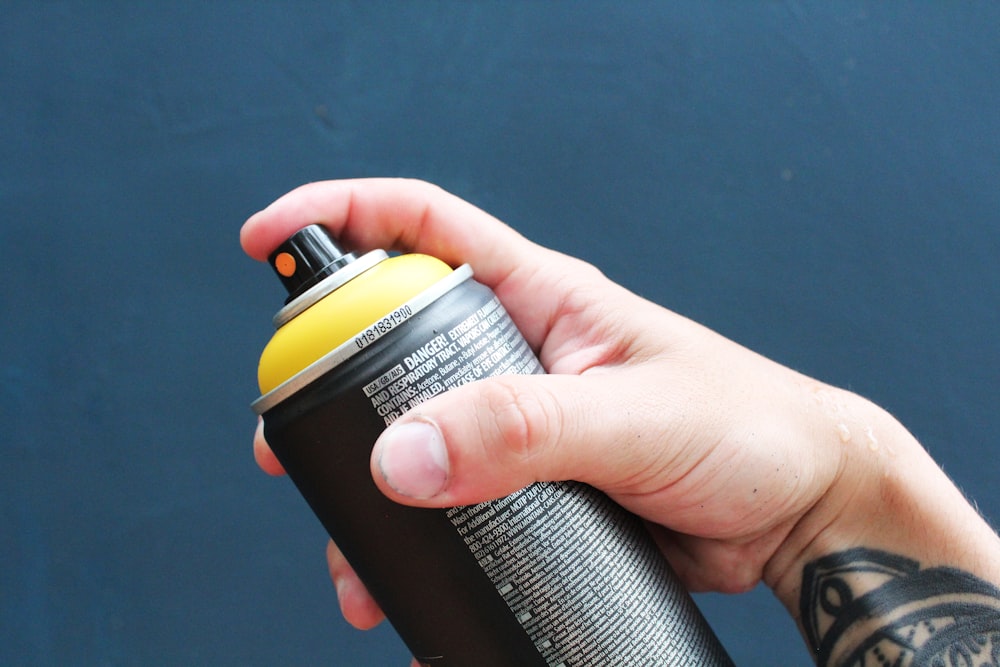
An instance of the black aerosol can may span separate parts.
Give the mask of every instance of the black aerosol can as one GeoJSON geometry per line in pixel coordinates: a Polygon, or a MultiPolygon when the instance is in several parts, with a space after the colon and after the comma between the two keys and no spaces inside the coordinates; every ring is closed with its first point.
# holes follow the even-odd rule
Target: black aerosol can
{"type": "Polygon", "coordinates": [[[263,417],[265,437],[282,465],[419,662],[437,667],[502,667],[730,665],[731,661],[653,543],[642,522],[588,485],[573,482],[537,483],[496,501],[448,509],[410,508],[388,500],[377,489],[370,474],[370,448],[385,427],[411,407],[442,391],[489,376],[545,372],[496,297],[488,288],[474,281],[468,265],[454,270],[437,259],[417,254],[392,256],[378,250],[358,257],[342,251],[324,228],[314,225],[295,234],[268,258],[291,295],[274,319],[278,330],[260,358],[259,381],[262,395],[252,406],[263,417]]]}

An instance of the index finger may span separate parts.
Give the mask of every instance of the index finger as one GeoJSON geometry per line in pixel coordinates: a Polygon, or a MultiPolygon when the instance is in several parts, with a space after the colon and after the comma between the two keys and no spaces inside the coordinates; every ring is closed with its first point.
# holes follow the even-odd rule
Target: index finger
{"type": "Polygon", "coordinates": [[[241,231],[241,243],[246,253],[255,259],[264,260],[281,243],[299,229],[313,223],[325,224],[349,249],[363,251],[379,248],[418,252],[434,256],[453,266],[469,262],[480,281],[495,288],[517,269],[525,267],[526,253],[535,254],[540,248],[497,219],[469,203],[426,182],[406,179],[357,179],[311,183],[293,190],[247,220],[241,231]]]}

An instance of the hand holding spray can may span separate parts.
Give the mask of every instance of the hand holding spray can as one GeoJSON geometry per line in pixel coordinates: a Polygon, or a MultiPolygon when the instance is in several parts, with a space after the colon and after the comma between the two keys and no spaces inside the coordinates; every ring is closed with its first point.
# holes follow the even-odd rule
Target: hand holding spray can
{"type": "Polygon", "coordinates": [[[393,256],[377,250],[358,257],[342,251],[324,228],[314,224],[293,235],[268,258],[290,295],[275,319],[277,331],[261,357],[258,378],[262,395],[252,406],[263,417],[265,438],[295,484],[420,664],[438,667],[704,666],[733,664],[637,518],[588,485],[572,482],[535,483],[503,499],[448,509],[411,508],[390,501],[374,486],[369,465],[371,446],[384,428],[407,410],[438,393],[488,376],[545,372],[493,292],[473,279],[468,265],[454,269],[432,257],[416,254],[393,256]]]}

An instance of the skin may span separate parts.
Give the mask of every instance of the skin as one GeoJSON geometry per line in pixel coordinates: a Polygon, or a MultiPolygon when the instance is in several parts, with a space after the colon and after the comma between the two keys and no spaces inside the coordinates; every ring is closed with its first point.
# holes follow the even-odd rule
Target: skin
{"type": "MultiPolygon", "coordinates": [[[[379,488],[391,499],[414,506],[443,507],[476,503],[508,494],[532,482],[573,479],[592,484],[649,523],[665,557],[690,590],[739,593],[765,582],[797,621],[803,615],[802,574],[816,560],[859,547],[903,555],[925,567],[945,566],[968,573],[984,583],[1000,584],[1000,540],[907,430],[885,411],[861,397],[794,372],[609,281],[593,266],[534,244],[488,214],[434,186],[416,180],[375,179],[313,183],[294,190],[246,221],[240,237],[248,255],[261,261],[283,240],[306,224],[322,222],[351,249],[387,248],[434,255],[455,266],[469,262],[478,280],[494,289],[550,375],[496,377],[457,388],[420,405],[391,425],[372,447],[372,475],[379,488]]],[[[326,555],[345,619],[361,629],[379,623],[382,614],[332,542],[326,555]]],[[[283,473],[258,430],[253,449],[259,465],[270,474],[283,473]]]]}

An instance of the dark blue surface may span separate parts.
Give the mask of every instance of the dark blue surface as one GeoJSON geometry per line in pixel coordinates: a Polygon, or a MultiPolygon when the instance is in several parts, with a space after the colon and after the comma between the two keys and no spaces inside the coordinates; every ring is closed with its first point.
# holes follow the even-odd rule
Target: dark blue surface
{"type": "MultiPolygon", "coordinates": [[[[407,175],[434,181],[491,211],[535,239],[594,262],[615,279],[788,365],[867,395],[899,415],[994,523],[1000,516],[997,457],[1000,311],[1000,5],[993,3],[786,3],[126,3],[6,3],[0,17],[0,308],[0,415],[4,424],[0,478],[0,663],[21,665],[406,664],[405,651],[389,630],[357,634],[341,622],[323,560],[324,536],[288,482],[259,474],[250,455],[255,364],[282,292],[267,270],[240,255],[236,235],[244,217],[300,182],[340,176],[407,175]]],[[[765,590],[739,597],[699,596],[711,621],[740,665],[795,665],[809,662],[793,624],[765,590]]]]}

